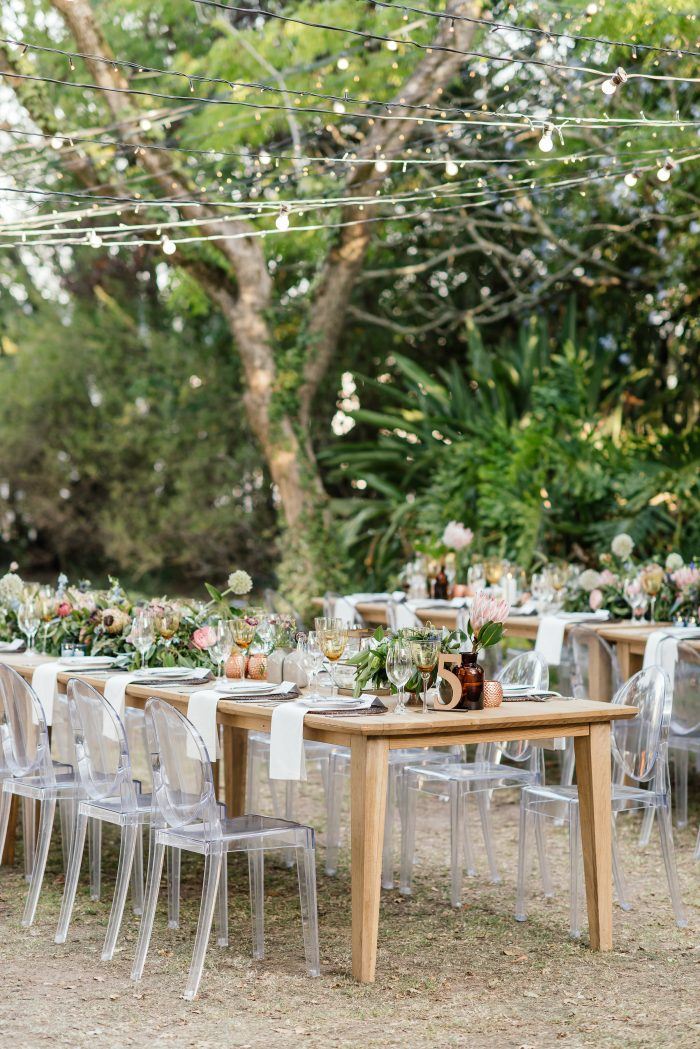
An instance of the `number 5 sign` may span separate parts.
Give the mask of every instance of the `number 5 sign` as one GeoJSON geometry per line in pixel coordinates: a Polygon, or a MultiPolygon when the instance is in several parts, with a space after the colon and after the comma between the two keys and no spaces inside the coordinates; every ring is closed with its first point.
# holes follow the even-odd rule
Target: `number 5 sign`
{"type": "Polygon", "coordinates": [[[458,665],[461,661],[461,655],[443,652],[439,654],[438,669],[438,676],[450,684],[452,692],[451,698],[447,701],[443,700],[438,690],[434,700],[434,708],[438,710],[449,710],[457,708],[461,701],[462,697],[462,690],[461,683],[457,675],[447,669],[447,665],[458,665]]]}

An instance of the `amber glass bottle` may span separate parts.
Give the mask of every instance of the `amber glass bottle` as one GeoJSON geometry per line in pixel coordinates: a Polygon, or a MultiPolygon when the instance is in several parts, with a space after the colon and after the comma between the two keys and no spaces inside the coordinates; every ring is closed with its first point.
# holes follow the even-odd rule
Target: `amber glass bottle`
{"type": "Polygon", "coordinates": [[[477,653],[469,651],[461,651],[461,662],[454,672],[460,681],[462,690],[462,697],[458,708],[469,710],[476,710],[483,709],[483,693],[484,673],[483,669],[477,662],[477,653]]]}

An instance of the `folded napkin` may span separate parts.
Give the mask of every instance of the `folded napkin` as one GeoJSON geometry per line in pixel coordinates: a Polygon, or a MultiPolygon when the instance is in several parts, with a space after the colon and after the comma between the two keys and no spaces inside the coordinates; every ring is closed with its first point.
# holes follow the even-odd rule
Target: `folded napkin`
{"type": "Polygon", "coordinates": [[[700,627],[672,627],[653,631],[648,637],[646,642],[643,663],[644,668],[654,665],[661,666],[668,675],[671,687],[673,690],[675,675],[675,668],[678,658],[678,644],[680,640],[700,637],[700,627]]]}
{"type": "MultiPolygon", "coordinates": [[[[328,697],[326,701],[320,702],[317,695],[302,698],[292,703],[281,704],[273,710],[270,729],[270,779],[303,781],[307,779],[303,733],[304,717],[309,713],[333,713],[337,715],[340,707],[337,697],[328,697]]],[[[366,712],[371,708],[377,697],[369,696],[348,707],[343,713],[359,710],[366,712]]]]}
{"type": "Polygon", "coordinates": [[[57,692],[57,679],[59,672],[65,672],[65,667],[57,661],[50,661],[39,664],[33,672],[31,685],[42,706],[47,726],[51,726],[53,721],[53,710],[57,692]]]}
{"type": "Polygon", "coordinates": [[[25,641],[21,638],[16,638],[9,642],[0,642],[0,652],[7,653],[24,651],[26,647],[25,641]]]}
{"type": "Polygon", "coordinates": [[[526,616],[536,614],[537,610],[534,601],[530,600],[519,606],[511,606],[510,613],[511,616],[526,616]]]}
{"type": "Polygon", "coordinates": [[[256,695],[249,693],[242,695],[233,691],[229,693],[215,687],[199,690],[191,694],[188,701],[187,716],[201,736],[210,755],[217,755],[218,741],[217,716],[218,703],[220,700],[249,701],[264,699],[278,699],[288,697],[293,694],[299,694],[295,682],[284,681],[274,690],[256,695]]]}
{"type": "Polygon", "coordinates": [[[411,605],[415,605],[415,607],[422,607],[420,602],[406,602],[402,603],[392,602],[393,616],[396,629],[412,629],[421,628],[423,624],[416,614],[411,605]]]}
{"type": "Polygon", "coordinates": [[[539,624],[535,644],[535,651],[542,655],[550,666],[559,666],[561,661],[561,655],[566,627],[574,623],[589,621],[606,621],[609,617],[609,613],[604,612],[562,613],[543,616],[539,624]]]}
{"type": "Polygon", "coordinates": [[[130,683],[134,683],[137,679],[133,673],[114,674],[107,678],[104,685],[103,694],[106,701],[109,702],[119,717],[123,719],[125,707],[125,695],[126,689],[130,683]]]}

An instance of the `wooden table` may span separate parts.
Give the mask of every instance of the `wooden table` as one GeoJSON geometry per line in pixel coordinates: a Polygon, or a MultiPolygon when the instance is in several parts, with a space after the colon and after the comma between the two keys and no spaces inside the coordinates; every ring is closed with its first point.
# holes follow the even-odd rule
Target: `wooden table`
{"type": "MultiPolygon", "coordinates": [[[[304,738],[351,748],[351,841],[352,973],[359,982],[373,982],[375,975],[381,887],[381,865],[390,749],[569,736],[574,738],[580,803],[580,815],[591,949],[608,951],[612,946],[611,794],[610,726],[613,719],[634,717],[636,709],[585,700],[553,700],[545,703],[525,702],[474,712],[410,712],[404,715],[333,717],[309,713],[304,723],[304,738]]],[[[223,700],[219,703],[217,719],[224,728],[223,752],[225,796],[230,816],[243,813],[245,805],[247,732],[270,730],[271,706],[223,700]]],[[[127,703],[142,707],[149,696],[160,696],[185,711],[189,694],[182,689],[128,685],[127,703]]],[[[28,679],[42,657],[1,657],[28,679]]],[[[104,676],[80,675],[102,691],[104,676]]],[[[64,688],[71,675],[59,674],[59,685],[64,688]]]]}

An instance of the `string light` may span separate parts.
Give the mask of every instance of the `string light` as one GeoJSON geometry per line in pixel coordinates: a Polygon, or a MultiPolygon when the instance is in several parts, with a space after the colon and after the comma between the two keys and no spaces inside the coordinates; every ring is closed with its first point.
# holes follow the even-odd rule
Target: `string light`
{"type": "Polygon", "coordinates": [[[619,86],[627,82],[628,76],[624,69],[622,67],[618,67],[613,75],[602,84],[601,89],[604,95],[609,96],[613,96],[619,86]]]}
{"type": "Polygon", "coordinates": [[[657,170],[657,179],[664,184],[670,180],[672,172],[676,166],[673,160],[669,157],[667,157],[663,165],[657,170]]]}
{"type": "Polygon", "coordinates": [[[538,144],[540,150],[545,153],[550,153],[554,148],[553,136],[554,126],[549,124],[544,127],[543,132],[538,144]]]}
{"type": "Polygon", "coordinates": [[[375,169],[377,173],[382,174],[386,173],[388,170],[388,166],[387,161],[383,158],[378,158],[375,163],[375,169]]]}
{"type": "Polygon", "coordinates": [[[448,177],[455,177],[458,173],[459,169],[457,164],[452,160],[448,160],[445,165],[445,172],[448,177]]]}
{"type": "Polygon", "coordinates": [[[95,230],[90,230],[87,236],[87,242],[91,247],[96,249],[100,247],[103,243],[102,238],[95,230]]]}
{"type": "Polygon", "coordinates": [[[638,182],[639,174],[638,170],[633,170],[624,175],[624,181],[626,185],[630,188],[634,188],[638,182]]]}
{"type": "Polygon", "coordinates": [[[177,250],[177,246],[175,242],[166,235],[162,240],[162,249],[165,254],[170,256],[174,254],[177,250]]]}
{"type": "Polygon", "coordinates": [[[289,229],[290,221],[288,210],[284,205],[280,207],[280,211],[275,220],[275,226],[280,231],[285,231],[289,229]]]}

